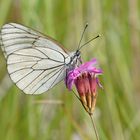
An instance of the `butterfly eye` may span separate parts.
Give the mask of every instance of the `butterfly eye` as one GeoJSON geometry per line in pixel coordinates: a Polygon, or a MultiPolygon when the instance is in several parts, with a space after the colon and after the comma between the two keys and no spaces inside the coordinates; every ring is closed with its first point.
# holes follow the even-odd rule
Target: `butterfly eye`
{"type": "Polygon", "coordinates": [[[79,58],[81,53],[78,49],[76,52],[76,56],[79,58]]]}

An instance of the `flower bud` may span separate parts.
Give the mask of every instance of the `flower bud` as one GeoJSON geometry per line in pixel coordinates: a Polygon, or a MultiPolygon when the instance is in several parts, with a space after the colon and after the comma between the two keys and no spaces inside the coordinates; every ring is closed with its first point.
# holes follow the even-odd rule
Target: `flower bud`
{"type": "Polygon", "coordinates": [[[97,92],[96,93],[97,89],[97,86],[96,79],[94,75],[89,73],[90,72],[86,72],[84,73],[80,73],[82,74],[78,76],[75,80],[75,85],[80,98],[81,102],[85,109],[89,114],[92,114],[94,110],[96,102],[97,92]]]}

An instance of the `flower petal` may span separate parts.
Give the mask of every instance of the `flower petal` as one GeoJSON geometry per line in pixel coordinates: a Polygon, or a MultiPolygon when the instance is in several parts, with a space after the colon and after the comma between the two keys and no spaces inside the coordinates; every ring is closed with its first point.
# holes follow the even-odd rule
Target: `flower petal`
{"type": "Polygon", "coordinates": [[[92,60],[85,63],[74,69],[67,72],[67,76],[65,80],[66,85],[69,90],[71,90],[73,83],[74,85],[74,80],[81,75],[82,75],[82,73],[88,72],[94,74],[96,76],[102,74],[102,70],[96,67],[95,65],[97,64],[97,60],[95,58],[93,59],[92,60]]]}

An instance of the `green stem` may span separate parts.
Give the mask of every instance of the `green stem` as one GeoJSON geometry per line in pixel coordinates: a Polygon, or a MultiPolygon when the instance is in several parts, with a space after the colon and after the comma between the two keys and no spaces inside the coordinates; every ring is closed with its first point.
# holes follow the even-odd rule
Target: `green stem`
{"type": "Polygon", "coordinates": [[[93,119],[92,115],[89,114],[89,115],[91,119],[94,131],[96,136],[96,140],[99,140],[99,137],[97,129],[93,119]]]}

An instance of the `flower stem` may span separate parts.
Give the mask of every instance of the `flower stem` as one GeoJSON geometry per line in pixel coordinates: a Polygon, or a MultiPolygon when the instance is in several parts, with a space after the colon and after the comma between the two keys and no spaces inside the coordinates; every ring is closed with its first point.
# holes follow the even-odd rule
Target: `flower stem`
{"type": "MultiPolygon", "coordinates": [[[[97,129],[95,124],[94,121],[92,114],[90,114],[89,111],[88,113],[86,109],[85,109],[88,114],[89,114],[92,124],[96,137],[96,140],[99,140],[99,137],[97,129]]],[[[77,99],[82,103],[80,99],[74,91],[73,89],[72,91],[77,99]]],[[[85,108],[83,104],[82,104],[84,108],[85,108]]]]}
{"type": "Polygon", "coordinates": [[[89,116],[90,116],[93,127],[94,131],[95,131],[96,139],[97,140],[99,140],[99,137],[96,126],[92,115],[89,114],[89,116]]]}

